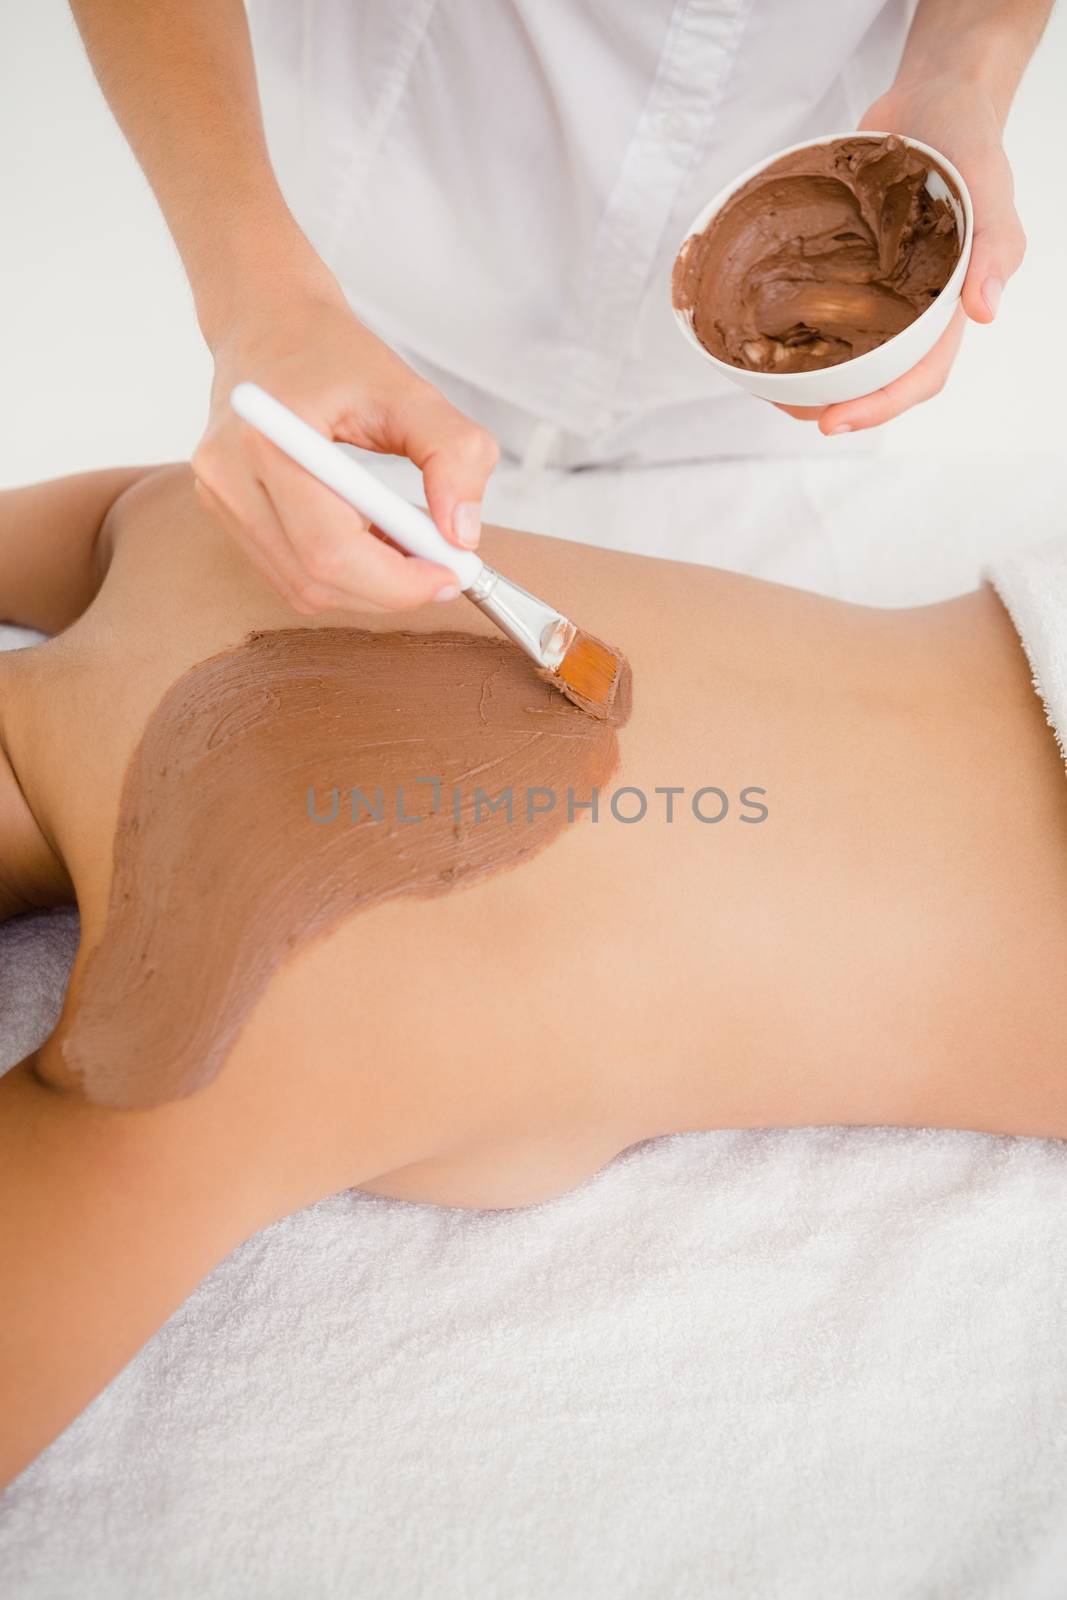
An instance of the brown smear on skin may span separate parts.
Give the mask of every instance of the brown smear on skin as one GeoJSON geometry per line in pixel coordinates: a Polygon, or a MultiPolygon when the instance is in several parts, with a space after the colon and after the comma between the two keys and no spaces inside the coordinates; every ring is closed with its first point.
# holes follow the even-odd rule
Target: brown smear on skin
{"type": "Polygon", "coordinates": [[[618,652],[595,637],[578,630],[559,668],[550,674],[539,668],[539,675],[551,682],[570,700],[589,715],[602,719],[611,719],[623,661],[618,652]]]}
{"type": "Polygon", "coordinates": [[[120,802],[106,930],[87,963],[71,1022],[59,1044],[64,1062],[96,1105],[147,1106],[188,1095],[214,1078],[272,973],[289,955],[360,910],[397,895],[433,896],[520,862],[545,847],[568,826],[567,790],[577,807],[611,776],[619,760],[616,727],[629,719],[630,673],[624,661],[610,720],[595,720],[564,700],[511,642],[456,633],[411,634],[327,628],[255,633],[240,646],[201,662],[172,686],[148,722],[128,768],[120,802]],[[528,790],[554,790],[555,807],[534,812],[528,821],[528,790]],[[511,788],[514,819],[476,799],[478,789],[491,800],[511,788]]]}

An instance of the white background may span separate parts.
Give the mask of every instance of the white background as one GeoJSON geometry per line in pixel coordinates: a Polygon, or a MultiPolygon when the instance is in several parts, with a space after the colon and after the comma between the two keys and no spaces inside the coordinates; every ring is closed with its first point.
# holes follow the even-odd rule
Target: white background
{"type": "MultiPolygon", "coordinates": [[[[0,160],[3,175],[2,278],[3,336],[0,372],[0,485],[106,464],[187,457],[195,445],[205,414],[210,370],[176,254],[149,190],[98,93],[64,0],[27,0],[8,9],[0,55],[0,160]]],[[[1019,204],[1031,247],[1022,271],[1008,287],[999,319],[991,328],[972,327],[949,386],[940,398],[884,429],[884,449],[896,455],[945,455],[986,464],[996,456],[1011,473],[1024,458],[1060,451],[1065,407],[1067,236],[1064,165],[1067,148],[1067,18],[1059,8],[1022,87],[1008,130],[1019,204]]],[[[828,453],[852,441],[826,441],[828,453]]]]}
{"type": "MultiPolygon", "coordinates": [[[[119,1600],[150,1590],[158,1597],[500,1592],[626,1595],[699,1572],[711,1592],[808,1596],[996,1594],[1003,1600],[1047,1600],[1064,1595],[1064,1203],[1064,1143],[927,1130],[829,1128],[708,1133],[646,1142],[552,1205],[477,1216],[344,1194],[287,1220],[234,1253],[5,1499],[0,1567],[25,1600],[60,1594],[119,1600]],[[520,1450],[501,1417],[523,1419],[520,1450]]],[[[992,329],[975,329],[942,397],[883,431],[887,456],[865,460],[827,440],[820,462],[718,463],[713,473],[580,474],[545,491],[535,527],[660,529],[692,510],[691,553],[858,598],[907,603],[967,584],[997,547],[1063,525],[1062,419],[1067,228],[1063,160],[1067,152],[1067,25],[1059,15],[1024,86],[1009,134],[1031,254],[992,329]]],[[[0,305],[0,483],[109,463],[177,458],[196,443],[209,375],[179,268],[154,205],[93,84],[61,0],[10,0],[0,42],[0,305]]],[[[28,997],[43,973],[39,947],[15,969],[28,997]]]]}

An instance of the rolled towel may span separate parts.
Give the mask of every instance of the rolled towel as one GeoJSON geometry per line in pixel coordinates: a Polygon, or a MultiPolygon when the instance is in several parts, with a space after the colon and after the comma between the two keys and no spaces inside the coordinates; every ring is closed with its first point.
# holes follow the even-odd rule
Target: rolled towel
{"type": "Polygon", "coordinates": [[[983,574],[993,585],[1015,624],[1031,667],[1034,686],[1044,703],[1047,718],[1055,733],[1062,754],[1067,764],[1067,541],[1058,536],[1018,554],[1008,556],[992,563],[983,574]]]}

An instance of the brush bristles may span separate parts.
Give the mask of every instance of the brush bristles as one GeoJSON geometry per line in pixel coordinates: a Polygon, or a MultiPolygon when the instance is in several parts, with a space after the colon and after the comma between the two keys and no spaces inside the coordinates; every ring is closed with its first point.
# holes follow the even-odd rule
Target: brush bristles
{"type": "Polygon", "coordinates": [[[569,696],[593,715],[607,716],[615,696],[621,659],[616,652],[600,640],[579,630],[558,669],[557,675],[569,696]]]}

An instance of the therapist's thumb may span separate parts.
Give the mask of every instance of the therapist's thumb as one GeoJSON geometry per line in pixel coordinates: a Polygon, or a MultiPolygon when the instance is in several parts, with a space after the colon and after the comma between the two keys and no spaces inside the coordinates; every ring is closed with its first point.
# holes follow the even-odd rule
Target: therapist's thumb
{"type": "Polygon", "coordinates": [[[424,401],[406,418],[404,453],[422,470],[427,508],[440,531],[450,542],[467,549],[477,546],[481,527],[481,504],[489,476],[499,459],[499,448],[493,435],[470,419],[434,391],[432,399],[424,401]]]}
{"type": "Polygon", "coordinates": [[[1004,286],[1021,264],[1026,248],[1026,237],[1014,204],[1011,169],[1002,150],[988,153],[982,165],[966,174],[974,209],[974,234],[971,258],[961,296],[966,314],[977,323],[989,323],[995,318],[1004,286]]]}

